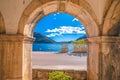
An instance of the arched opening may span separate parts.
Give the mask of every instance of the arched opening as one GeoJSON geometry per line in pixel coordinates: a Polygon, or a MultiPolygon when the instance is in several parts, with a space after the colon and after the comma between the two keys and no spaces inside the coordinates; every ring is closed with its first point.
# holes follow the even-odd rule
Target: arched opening
{"type": "MultiPolygon", "coordinates": [[[[41,3],[41,1],[37,0],[33,1],[32,1],[30,5],[27,7],[22,15],[19,23],[18,34],[20,34],[24,35],[28,37],[33,37],[33,33],[35,26],[38,21],[39,20],[43,17],[51,13],[60,12],[65,12],[70,14],[74,16],[81,21],[84,26],[85,27],[88,38],[95,37],[99,36],[99,29],[98,27],[96,18],[94,13],[92,9],[87,2],[86,2],[82,0],[80,1],[85,4],[84,5],[83,7],[83,5],[79,5],[73,2],[69,1],[55,1],[47,2],[44,4],[41,3]],[[43,5],[40,5],[41,4],[43,5]]],[[[89,44],[88,49],[88,53],[89,55],[87,59],[91,61],[87,61],[88,65],[87,65],[89,69],[88,70],[89,73],[87,74],[91,74],[93,75],[91,76],[89,75],[88,75],[92,80],[92,77],[94,78],[93,76],[97,74],[95,73],[98,73],[98,60],[97,61],[96,59],[96,64],[94,65],[92,65],[93,61],[91,60],[89,59],[94,59],[93,56],[97,56],[95,57],[98,59],[98,54],[96,53],[99,53],[99,49],[98,51],[99,45],[97,44],[89,44]],[[93,74],[92,72],[90,71],[93,70],[94,66],[96,70],[95,70],[93,74]],[[94,46],[97,46],[95,47],[96,51],[93,50],[94,46]],[[89,54],[90,53],[95,53],[93,54],[89,54]]],[[[26,47],[27,49],[25,50],[30,50],[27,47],[26,45],[26,47]]]]}
{"type": "Polygon", "coordinates": [[[79,70],[86,70],[87,61],[86,57],[87,53],[87,47],[86,40],[87,36],[85,30],[85,29],[81,22],[73,16],[69,14],[61,12],[59,13],[53,13],[48,15],[43,18],[37,23],[35,28],[34,31],[34,36],[35,40],[33,43],[33,51],[32,49],[33,55],[33,69],[37,64],[37,68],[40,69],[42,68],[47,69],[51,69],[51,68],[56,70],[58,69],[62,69],[79,70]],[[61,54],[62,53],[64,54],[61,54]]]}
{"type": "MultiPolygon", "coordinates": [[[[71,15],[66,13],[60,12],[62,13],[53,13],[48,15],[43,18],[37,23],[35,28],[34,31],[34,35],[35,39],[36,39],[34,43],[60,43],[61,46],[63,42],[64,44],[65,42],[69,44],[70,42],[70,44],[74,41],[82,39],[86,39],[87,36],[86,33],[84,26],[82,24],[78,19],[71,15]],[[37,38],[39,37],[42,39],[37,38]]],[[[34,47],[36,45],[33,45],[33,52],[34,51],[46,51],[49,49],[42,49],[41,47],[41,50],[39,46],[39,48],[34,47]]],[[[51,50],[50,48],[50,51],[61,52],[60,50],[58,51],[54,49],[56,48],[52,48],[51,50]]],[[[68,50],[68,52],[73,52],[73,50],[68,50]]],[[[72,49],[72,45],[71,47],[68,47],[68,49],[72,49]]],[[[42,47],[42,44],[41,45],[42,47]]]]}
{"type": "MultiPolygon", "coordinates": [[[[87,12],[88,11],[84,9],[84,6],[79,6],[71,2],[64,1],[58,2],[60,1],[52,1],[43,5],[39,5],[40,3],[40,1],[37,5],[37,3],[33,1],[24,12],[20,20],[19,25],[18,32],[19,34],[23,34],[27,36],[32,36],[34,28],[39,19],[40,19],[45,16],[51,13],[58,12],[65,12],[70,14],[74,16],[80,20],[84,26],[85,26],[88,37],[95,37],[99,35],[99,29],[97,23],[96,19],[95,21],[94,19],[95,15],[93,12],[91,12],[92,14],[90,15],[91,14],[87,12]],[[30,10],[31,7],[32,7],[34,8],[30,10]],[[57,7],[62,6],[59,8],[57,7]],[[61,7],[62,9],[62,10],[60,9],[61,7]],[[92,16],[93,14],[94,14],[94,16],[92,16]],[[33,7],[34,6],[36,7],[33,7]]],[[[87,2],[85,3],[87,4],[87,2]]],[[[85,5],[87,6],[89,5],[85,5]]]]}

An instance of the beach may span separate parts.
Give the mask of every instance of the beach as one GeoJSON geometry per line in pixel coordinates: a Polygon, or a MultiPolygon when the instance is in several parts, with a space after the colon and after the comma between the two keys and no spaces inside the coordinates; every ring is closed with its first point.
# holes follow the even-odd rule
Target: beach
{"type": "Polygon", "coordinates": [[[83,55],[79,55],[75,53],[70,54],[72,53],[63,53],[49,52],[32,52],[32,68],[35,69],[50,69],[65,70],[63,69],[67,70],[65,69],[74,70],[86,70],[87,68],[87,56],[82,54],[83,55]]]}

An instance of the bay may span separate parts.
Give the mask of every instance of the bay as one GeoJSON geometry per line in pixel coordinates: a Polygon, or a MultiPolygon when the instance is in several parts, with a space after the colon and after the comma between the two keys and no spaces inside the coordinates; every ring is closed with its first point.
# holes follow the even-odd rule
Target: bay
{"type": "MultiPolygon", "coordinates": [[[[39,43],[34,43],[32,46],[32,51],[37,51],[50,52],[61,52],[62,44],[60,43],[53,43],[55,44],[47,43],[41,43],[37,44],[39,43]]],[[[72,52],[73,51],[73,47],[72,43],[68,43],[68,52],[72,52]]]]}

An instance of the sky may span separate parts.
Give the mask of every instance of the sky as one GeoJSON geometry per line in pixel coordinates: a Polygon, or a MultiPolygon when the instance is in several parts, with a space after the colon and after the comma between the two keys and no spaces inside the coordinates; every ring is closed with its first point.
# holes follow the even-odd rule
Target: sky
{"type": "Polygon", "coordinates": [[[39,21],[36,25],[34,32],[37,32],[42,34],[56,41],[56,42],[71,41],[75,40],[81,37],[82,36],[86,35],[85,29],[81,22],[73,16],[69,14],[65,13],[61,12],[63,13],[53,13],[46,16],[39,20],[39,21]]]}

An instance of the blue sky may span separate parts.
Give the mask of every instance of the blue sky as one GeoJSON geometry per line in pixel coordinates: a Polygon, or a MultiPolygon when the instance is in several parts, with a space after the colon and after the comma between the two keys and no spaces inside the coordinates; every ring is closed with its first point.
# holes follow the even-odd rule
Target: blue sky
{"type": "Polygon", "coordinates": [[[86,35],[85,29],[79,20],[77,19],[73,16],[69,14],[65,13],[53,13],[51,14],[50,14],[41,19],[36,25],[34,32],[38,32],[42,34],[47,36],[48,37],[49,37],[54,40],[58,42],[65,41],[72,41],[77,39],[84,35],[86,35]]]}

